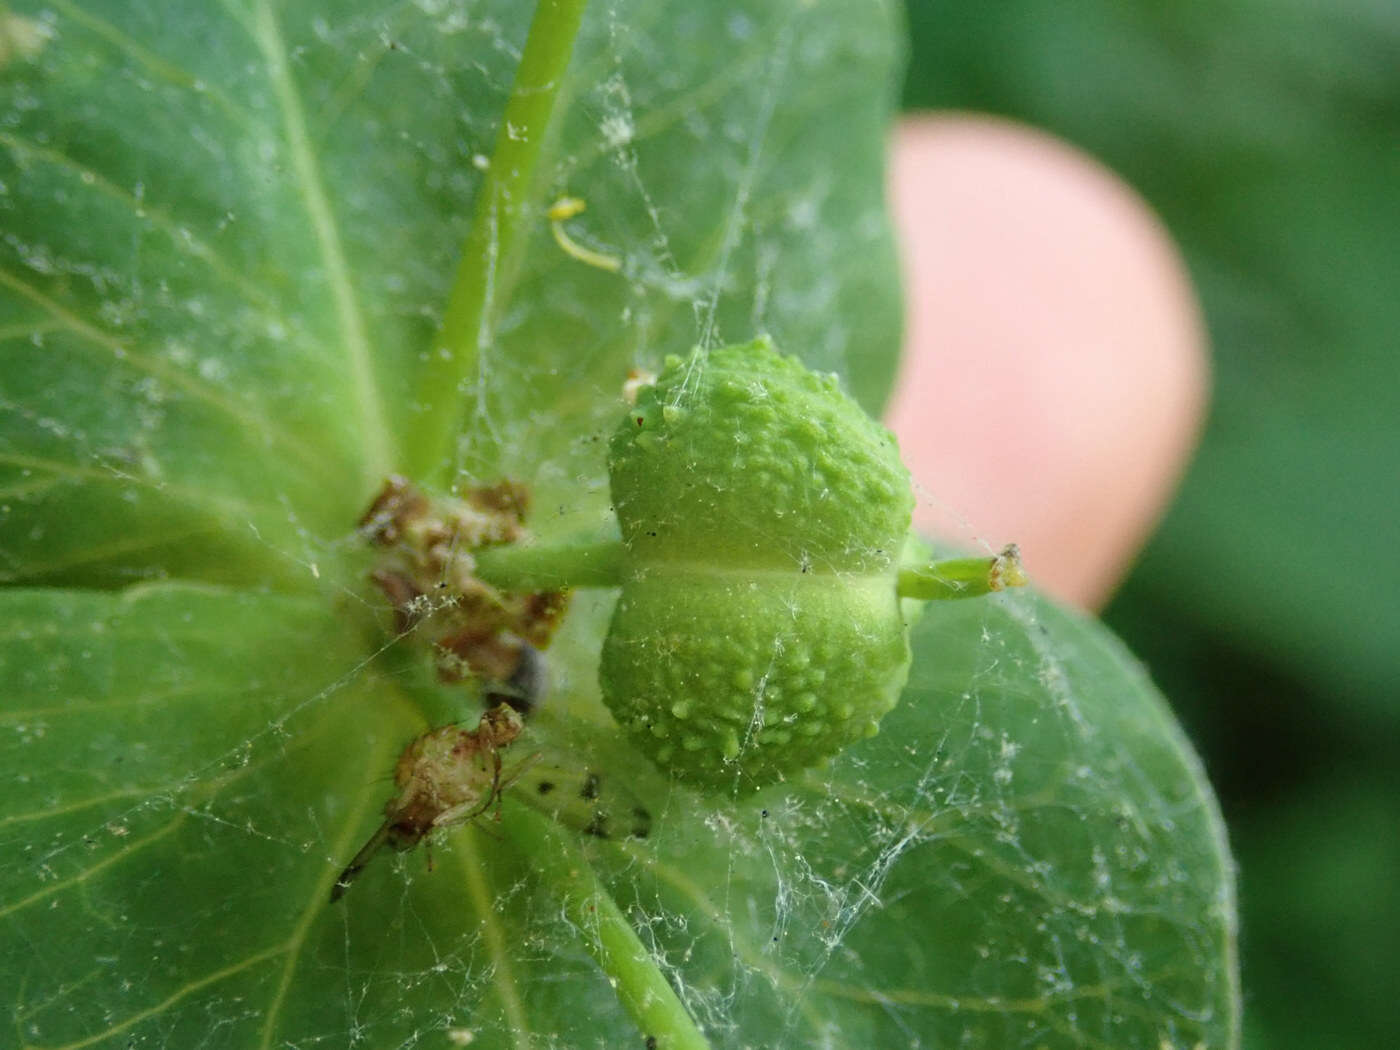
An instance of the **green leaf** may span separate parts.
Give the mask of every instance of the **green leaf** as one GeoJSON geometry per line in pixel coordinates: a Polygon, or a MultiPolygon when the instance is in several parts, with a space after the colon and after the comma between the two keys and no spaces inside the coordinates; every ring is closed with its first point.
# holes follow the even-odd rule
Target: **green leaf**
{"type": "MultiPolygon", "coordinates": [[[[338,906],[326,902],[333,878],[373,822],[397,748],[423,723],[403,679],[364,665],[353,624],[316,597],[253,596],[211,587],[163,584],[122,594],[14,590],[3,595],[4,805],[0,813],[0,935],[18,1042],[25,1046],[183,1044],[215,1025],[222,1046],[310,1045],[319,1038],[396,1046],[461,1026],[488,1046],[519,1044],[529,1033],[622,1046],[635,1037],[598,971],[514,844],[517,809],[441,845],[431,874],[418,854],[376,862],[338,906]]],[[[930,608],[916,631],[914,681],[880,736],[804,780],[733,808],[672,787],[607,729],[587,728],[559,711],[534,727],[531,745],[551,739],[654,807],[657,833],[645,842],[593,842],[583,848],[715,1045],[738,1045],[758,1031],[770,1046],[809,1046],[837,1031],[848,1045],[889,1045],[915,1031],[924,1042],[1136,1047],[1230,1045],[1235,1030],[1231,884],[1220,824],[1195,760],[1141,674],[1101,629],[1020,597],[930,608]]],[[[601,630],[605,602],[585,612],[566,645],[584,662],[583,635],[601,630]]]]}
{"type": "Polygon", "coordinates": [[[697,827],[672,818],[651,848],[628,848],[611,857],[614,886],[671,961],[722,1045],[740,1045],[745,1033],[767,1032],[770,1046],[814,1046],[838,1031],[843,1045],[1115,1047],[1230,1046],[1238,1040],[1232,883],[1222,825],[1197,760],[1139,669],[1102,628],[1027,597],[930,605],[914,633],[914,674],[899,707],[886,718],[878,737],[845,753],[828,769],[697,827]]]}
{"type": "Polygon", "coordinates": [[[393,760],[393,741],[377,727],[414,725],[393,689],[378,688],[374,675],[357,668],[359,636],[319,600],[243,594],[200,585],[152,584],[115,594],[54,590],[0,591],[0,663],[4,676],[4,803],[0,827],[5,847],[1,891],[8,1040],[18,1045],[134,1045],[157,1032],[172,1045],[193,1044],[206,1024],[225,1023],[213,1004],[246,995],[269,1007],[282,976],[300,961],[308,920],[318,919],[329,857],[347,847],[348,824],[379,804],[372,776],[353,775],[358,786],[346,793],[335,786],[351,769],[384,771],[393,760]]]}
{"type": "MultiPolygon", "coordinates": [[[[893,8],[759,3],[721,17],[684,3],[598,5],[585,18],[548,125],[503,129],[539,145],[518,234],[483,237],[503,260],[462,361],[465,386],[417,399],[503,117],[532,14],[513,3],[158,5],[54,1],[1,12],[0,90],[0,559],[0,927],[0,1040],[26,1047],[625,1046],[773,1045],[1017,1042],[1069,1047],[1230,1046],[1235,1027],[1229,863],[1200,773],[1156,697],[1099,629],[1018,598],[923,617],[910,691],[883,734],[808,777],[735,805],[677,788],[624,742],[598,698],[595,670],[612,596],[578,596],[549,657],[552,696],[506,756],[501,806],[422,851],[376,857],[340,903],[327,898],[344,865],[381,820],[398,753],[427,726],[477,718],[477,690],[439,685],[416,634],[396,637],[355,524],[388,472],[422,454],[423,414],[465,418],[461,444],[427,469],[529,482],[541,534],[608,529],[601,437],[615,426],[625,372],[691,346],[767,332],[813,367],[839,370],[869,409],[881,402],[893,373],[898,307],[879,176],[894,57],[893,8]],[[648,809],[651,838],[599,840],[584,834],[600,806],[648,809]],[[565,193],[588,201],[558,240],[544,209],[565,193]],[[617,272],[591,265],[570,243],[620,260],[617,272]]],[[[541,3],[534,32],[563,32],[562,3],[541,3]]]]}
{"type": "MultiPolygon", "coordinates": [[[[418,410],[411,392],[449,284],[526,25],[519,3],[481,9],[434,5],[369,13],[341,4],[231,7],[72,4],[43,7],[44,45],[37,55],[0,73],[11,79],[0,136],[0,178],[8,204],[0,249],[1,465],[18,496],[3,512],[14,537],[0,569],[8,578],[101,582],[166,572],[223,579],[295,578],[310,535],[336,534],[365,504],[387,471],[403,467],[397,439],[418,410]]],[[[521,267],[495,294],[494,338],[467,379],[472,413],[462,465],[478,477],[508,470],[535,483],[539,497],[583,512],[574,477],[600,472],[590,435],[608,423],[629,367],[656,367],[665,353],[765,330],[812,366],[843,371],[868,408],[877,409],[892,379],[899,327],[893,254],[880,196],[884,126],[891,101],[891,10],[816,12],[795,4],[758,6],[711,23],[680,5],[598,13],[585,28],[541,171],[521,267]],[[542,216],[548,203],[566,191],[589,200],[574,236],[623,255],[625,275],[600,272],[564,254],[542,216]]]]}

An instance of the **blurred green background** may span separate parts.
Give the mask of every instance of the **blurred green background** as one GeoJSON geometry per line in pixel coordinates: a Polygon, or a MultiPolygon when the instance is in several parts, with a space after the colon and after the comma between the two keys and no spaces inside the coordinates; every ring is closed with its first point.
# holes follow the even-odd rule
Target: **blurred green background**
{"type": "Polygon", "coordinates": [[[908,0],[912,43],[905,106],[998,113],[1050,131],[1091,153],[1128,180],[1162,216],[1184,252],[1205,308],[1214,352],[1214,402],[1199,452],[1171,511],[1105,618],[1148,663],[1201,749],[1225,811],[1240,869],[1247,1048],[1375,1048],[1400,1045],[1400,580],[1400,3],[1395,0],[1073,0],[908,0]]]}

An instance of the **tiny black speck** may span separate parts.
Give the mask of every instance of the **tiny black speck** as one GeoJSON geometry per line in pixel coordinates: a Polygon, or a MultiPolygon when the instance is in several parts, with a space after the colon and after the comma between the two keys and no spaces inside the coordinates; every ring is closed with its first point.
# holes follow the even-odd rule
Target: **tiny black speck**
{"type": "Polygon", "coordinates": [[[550,781],[541,781],[538,785],[537,790],[540,795],[545,795],[553,791],[556,785],[550,781]]]}
{"type": "Polygon", "coordinates": [[[648,1035],[645,1040],[645,1045],[644,1043],[645,1050],[657,1050],[658,1042],[656,1036],[648,1035]]]}
{"type": "Polygon", "coordinates": [[[766,818],[769,816],[769,812],[766,808],[761,810],[761,817],[766,818]]]}

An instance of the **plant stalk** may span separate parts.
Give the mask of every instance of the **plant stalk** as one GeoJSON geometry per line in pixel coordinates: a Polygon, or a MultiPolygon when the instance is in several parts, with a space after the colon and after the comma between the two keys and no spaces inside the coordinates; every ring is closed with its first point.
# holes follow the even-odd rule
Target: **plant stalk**
{"type": "Polygon", "coordinates": [[[575,927],[584,945],[616,989],[620,1002],[656,1050],[711,1050],[709,1044],[644,945],[575,843],[550,820],[517,803],[499,828],[527,858],[549,892],[554,895],[568,921],[575,927]]]}
{"type": "MultiPolygon", "coordinates": [[[[621,541],[614,539],[590,543],[506,545],[482,548],[472,552],[474,576],[504,592],[518,593],[579,588],[611,588],[621,586],[625,580],[627,551],[621,541]]],[[[1016,546],[1011,544],[996,556],[955,558],[900,569],[895,590],[900,597],[921,600],[948,600],[981,596],[1010,587],[1024,586],[1028,582],[1016,546]]]]}
{"type": "Polygon", "coordinates": [[[433,342],[415,393],[417,411],[409,423],[405,469],[410,477],[450,479],[453,439],[464,428],[466,400],[461,386],[479,371],[481,352],[492,344],[495,322],[528,228],[530,192],[553,109],[567,69],[587,0],[539,0],[502,118],[490,162],[478,192],[475,210],[441,326],[433,342]]]}
{"type": "Polygon", "coordinates": [[[471,552],[474,562],[473,575],[504,592],[517,593],[569,589],[582,587],[609,588],[621,586],[624,580],[625,547],[619,539],[592,543],[552,545],[534,544],[487,547],[471,552]]]}
{"type": "Polygon", "coordinates": [[[896,590],[900,597],[924,600],[947,600],[981,596],[1010,587],[1024,586],[1028,581],[1021,563],[1018,548],[1013,544],[1006,547],[997,556],[953,559],[900,569],[896,590]]]}

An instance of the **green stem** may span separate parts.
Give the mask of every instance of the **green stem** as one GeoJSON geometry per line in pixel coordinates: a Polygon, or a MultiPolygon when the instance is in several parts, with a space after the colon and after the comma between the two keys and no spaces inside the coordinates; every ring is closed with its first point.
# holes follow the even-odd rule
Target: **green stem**
{"type": "Polygon", "coordinates": [[[980,596],[1009,587],[1026,585],[1027,581],[1016,545],[1009,545],[999,554],[993,557],[951,559],[920,566],[900,569],[896,591],[901,597],[925,600],[945,600],[980,596]]]}
{"type": "Polygon", "coordinates": [[[575,927],[584,944],[616,990],[620,1001],[646,1037],[653,1039],[656,1050],[711,1050],[709,1044],[636,933],[573,840],[553,822],[521,805],[513,805],[499,828],[521,850],[547,889],[555,896],[569,922],[575,927]]]}
{"type": "Polygon", "coordinates": [[[475,212],[443,318],[416,390],[418,410],[410,424],[407,471],[413,477],[445,476],[450,464],[451,442],[464,423],[465,398],[460,386],[478,370],[480,352],[492,343],[494,319],[505,298],[504,288],[514,267],[525,230],[530,191],[551,116],[571,55],[587,0],[539,0],[502,118],[490,163],[477,196],[475,212]]]}
{"type": "Polygon", "coordinates": [[[618,539],[588,544],[501,546],[484,548],[471,552],[475,562],[474,576],[503,591],[516,593],[588,587],[607,588],[622,586],[626,549],[618,539]]]}

